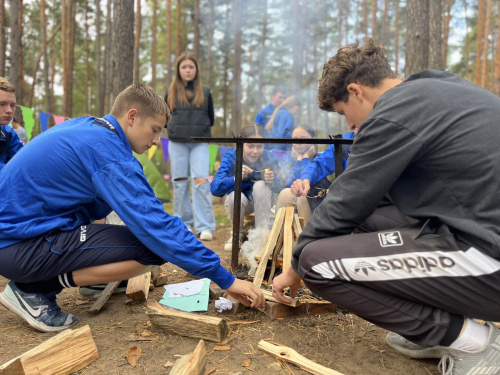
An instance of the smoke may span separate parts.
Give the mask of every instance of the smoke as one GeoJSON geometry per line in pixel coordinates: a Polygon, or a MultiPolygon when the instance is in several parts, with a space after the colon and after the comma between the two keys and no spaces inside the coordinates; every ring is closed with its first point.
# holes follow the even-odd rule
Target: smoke
{"type": "Polygon", "coordinates": [[[241,247],[240,252],[242,256],[247,262],[250,267],[249,275],[254,275],[256,269],[258,265],[255,259],[256,256],[260,257],[265,245],[269,235],[269,226],[272,222],[271,217],[268,222],[263,228],[259,227],[252,229],[248,230],[247,240],[243,243],[241,247]]]}

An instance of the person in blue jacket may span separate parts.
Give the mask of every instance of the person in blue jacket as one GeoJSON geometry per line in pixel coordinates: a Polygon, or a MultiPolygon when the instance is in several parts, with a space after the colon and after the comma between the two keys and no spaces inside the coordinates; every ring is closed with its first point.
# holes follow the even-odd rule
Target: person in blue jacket
{"type": "MultiPolygon", "coordinates": [[[[243,150],[242,185],[240,220],[240,232],[242,229],[244,217],[255,211],[255,224],[256,228],[268,229],[269,220],[273,199],[273,192],[279,192],[283,184],[275,172],[279,171],[279,163],[276,157],[269,151],[264,149],[264,143],[245,143],[243,150]]],[[[236,151],[232,150],[224,156],[210,186],[211,193],[215,196],[222,197],[226,194],[225,208],[231,222],[233,221],[234,211],[235,170],[236,160],[236,151]]],[[[262,128],[254,124],[243,128],[240,133],[240,137],[247,138],[264,138],[262,128]]],[[[232,249],[232,235],[223,248],[228,251],[232,249]]]]}
{"type": "MultiPolygon", "coordinates": [[[[286,188],[281,191],[278,197],[276,208],[286,207],[288,202],[295,202],[298,215],[304,218],[304,222],[307,223],[313,211],[322,201],[326,196],[326,190],[330,187],[331,183],[326,176],[325,176],[311,187],[309,194],[297,197],[293,195],[290,187],[294,181],[302,178],[303,174],[309,165],[314,162],[318,156],[315,144],[307,144],[293,143],[291,155],[280,161],[282,173],[286,176],[285,183],[286,188]]],[[[307,125],[300,125],[295,127],[292,133],[292,139],[297,139],[297,143],[302,139],[311,139],[316,137],[316,131],[307,125]]]]}
{"type": "Polygon", "coordinates": [[[6,165],[23,146],[23,144],[16,133],[14,129],[8,126],[13,119],[16,105],[15,87],[3,77],[0,77],[0,171],[6,165]]]}
{"type": "MultiPolygon", "coordinates": [[[[265,129],[268,131],[268,138],[291,138],[291,133],[294,127],[294,117],[300,109],[300,100],[295,96],[290,96],[278,107],[276,109],[266,125],[265,129]]],[[[267,144],[265,148],[276,150],[291,150],[291,145],[287,144],[267,144]]]]}
{"type": "MultiPolygon", "coordinates": [[[[266,107],[260,110],[257,114],[254,122],[265,130],[265,127],[277,107],[282,104],[285,99],[285,95],[283,90],[279,87],[275,87],[272,91],[271,96],[271,103],[266,107]]],[[[267,135],[267,131],[265,131],[266,137],[267,135]]]]}
{"type": "MultiPolygon", "coordinates": [[[[308,195],[311,189],[311,186],[315,185],[327,176],[333,174],[335,170],[334,145],[332,144],[318,157],[313,160],[305,169],[301,177],[293,182],[291,186],[291,191],[294,196],[299,197],[308,195]]],[[[347,165],[347,160],[351,150],[351,145],[343,145],[343,168],[345,169],[347,165]]],[[[347,139],[354,139],[357,129],[356,130],[342,135],[342,138],[347,139]]],[[[315,192],[311,192],[315,195],[315,192]]]]}
{"type": "Polygon", "coordinates": [[[204,246],[186,227],[180,218],[170,216],[156,197],[133,153],[142,154],[159,143],[159,135],[169,117],[168,105],[151,87],[134,83],[118,95],[109,114],[103,118],[85,117],[69,120],[50,129],[29,142],[0,172],[0,187],[3,202],[17,202],[0,205],[0,275],[11,280],[0,295],[0,303],[40,331],[60,331],[77,323],[77,318],[69,313],[63,313],[56,302],[56,295],[65,287],[85,286],[127,279],[151,270],[150,266],[171,262],[196,276],[209,278],[247,306],[264,306],[263,294],[249,282],[235,279],[221,264],[219,256],[204,246]],[[90,224],[95,220],[105,218],[113,209],[126,225],[90,224]]]}

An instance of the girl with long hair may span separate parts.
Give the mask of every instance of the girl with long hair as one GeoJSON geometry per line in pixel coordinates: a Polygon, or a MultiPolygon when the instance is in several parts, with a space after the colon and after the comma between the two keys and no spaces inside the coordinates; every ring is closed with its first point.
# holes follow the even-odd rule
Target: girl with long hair
{"type": "Polygon", "coordinates": [[[191,143],[191,137],[211,137],[211,128],[214,123],[214,111],[212,97],[209,88],[202,86],[198,65],[195,56],[185,53],[178,57],[175,63],[175,74],[165,99],[171,110],[172,116],[167,126],[169,141],[169,152],[171,163],[171,170],[174,192],[174,215],[180,217],[189,229],[193,231],[193,225],[201,240],[212,240],[215,229],[215,222],[209,185],[209,156],[208,143],[191,143]],[[191,206],[190,188],[189,183],[191,179],[192,201],[191,206]]]}

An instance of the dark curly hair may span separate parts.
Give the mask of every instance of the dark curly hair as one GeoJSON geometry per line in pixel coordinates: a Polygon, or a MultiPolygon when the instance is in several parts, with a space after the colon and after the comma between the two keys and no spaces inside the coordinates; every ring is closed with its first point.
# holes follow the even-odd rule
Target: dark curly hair
{"type": "Polygon", "coordinates": [[[328,62],[324,64],[322,76],[319,81],[318,98],[319,108],[325,111],[334,112],[332,104],[339,101],[347,102],[348,98],[348,93],[347,86],[352,83],[362,84],[372,88],[380,87],[383,79],[388,78],[398,78],[397,74],[393,72],[389,64],[385,55],[385,50],[380,46],[375,44],[374,40],[369,38],[363,47],[359,47],[359,42],[348,45],[340,48],[335,56],[331,57],[328,62]]]}

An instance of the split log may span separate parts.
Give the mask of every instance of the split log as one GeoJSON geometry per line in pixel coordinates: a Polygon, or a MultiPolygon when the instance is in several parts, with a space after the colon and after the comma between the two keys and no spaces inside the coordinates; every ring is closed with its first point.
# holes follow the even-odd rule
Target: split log
{"type": "Polygon", "coordinates": [[[299,217],[297,214],[294,214],[292,226],[295,233],[295,237],[298,238],[302,231],[303,226],[304,227],[303,223],[304,219],[299,217]],[[299,220],[302,219],[302,222],[299,220]]]}
{"type": "Polygon", "coordinates": [[[219,342],[225,339],[229,330],[226,321],[220,318],[186,312],[160,305],[158,302],[150,299],[147,304],[147,313],[150,320],[154,326],[170,333],[217,342],[219,342]]]}
{"type": "Polygon", "coordinates": [[[24,375],[47,374],[71,374],[87,366],[95,360],[99,358],[97,348],[91,334],[90,327],[87,325],[83,327],[75,330],[68,329],[49,339],[43,343],[6,363],[0,367],[0,374],[5,375],[24,375]]]}
{"type": "Polygon", "coordinates": [[[282,346],[273,344],[263,340],[261,340],[258,345],[259,349],[260,349],[272,355],[281,360],[289,362],[299,366],[306,371],[316,375],[342,375],[341,373],[331,369],[318,364],[306,358],[299,354],[294,350],[286,346],[282,346]]]}
{"type": "Polygon", "coordinates": [[[145,273],[129,279],[127,287],[126,292],[127,297],[135,301],[142,301],[147,299],[149,292],[149,288],[151,281],[151,272],[147,272],[145,273]]]}
{"type": "Polygon", "coordinates": [[[292,301],[290,304],[284,303],[283,303],[273,296],[271,291],[261,289],[261,290],[263,293],[266,300],[269,301],[281,303],[288,306],[297,307],[299,304],[300,306],[300,300],[288,296],[286,297],[292,301]]]}
{"type": "Polygon", "coordinates": [[[283,274],[291,267],[291,263],[293,242],[293,237],[292,224],[294,215],[295,205],[290,205],[286,207],[286,211],[284,225],[283,253],[283,274]]]}
{"type": "MultiPolygon", "coordinates": [[[[282,268],[283,260],[283,258],[279,256],[276,258],[276,262],[275,267],[278,268],[282,268]]],[[[261,258],[260,256],[256,256],[254,257],[257,263],[259,263],[261,262],[261,258]]],[[[267,259],[272,261],[275,258],[271,257],[267,259]]]]}
{"type": "Polygon", "coordinates": [[[182,357],[177,360],[168,375],[204,375],[206,366],[206,350],[204,341],[201,339],[193,352],[182,357]]]}
{"type": "MultiPolygon", "coordinates": [[[[267,241],[261,254],[261,259],[265,260],[269,258],[275,249],[275,248],[280,246],[280,244],[276,245],[278,239],[280,234],[283,229],[283,224],[285,217],[285,207],[279,209],[277,214],[272,228],[267,241]]],[[[253,284],[259,288],[262,283],[267,265],[267,261],[264,261],[259,264],[254,277],[253,284]]]]}
{"type": "Polygon", "coordinates": [[[91,307],[88,312],[94,315],[98,314],[104,305],[108,300],[113,293],[114,293],[121,281],[117,281],[115,282],[111,282],[107,284],[107,285],[99,297],[91,307]]]}

